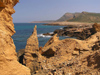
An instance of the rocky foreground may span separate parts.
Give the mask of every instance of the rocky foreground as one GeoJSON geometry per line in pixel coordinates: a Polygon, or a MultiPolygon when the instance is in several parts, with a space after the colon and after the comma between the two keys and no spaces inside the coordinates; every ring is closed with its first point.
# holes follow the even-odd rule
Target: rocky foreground
{"type": "Polygon", "coordinates": [[[30,72],[29,68],[26,67],[21,64],[17,61],[17,54],[15,48],[16,50],[14,43],[13,44],[13,39],[10,37],[15,33],[14,26],[11,15],[16,12],[15,11],[13,8],[16,4],[17,4],[18,0],[0,0],[0,75],[31,75],[30,72]]]}
{"type": "Polygon", "coordinates": [[[36,27],[35,25],[34,31],[27,41],[27,44],[25,49],[21,50],[19,50],[18,54],[19,62],[25,65],[29,68],[30,68],[32,75],[100,75],[100,59],[100,33],[99,31],[100,25],[97,24],[97,26],[94,26],[96,32],[88,38],[84,40],[73,39],[69,39],[59,40],[59,36],[58,38],[56,33],[47,43],[46,43],[44,47],[40,47],[40,49],[38,45],[38,41],[36,27]]]}

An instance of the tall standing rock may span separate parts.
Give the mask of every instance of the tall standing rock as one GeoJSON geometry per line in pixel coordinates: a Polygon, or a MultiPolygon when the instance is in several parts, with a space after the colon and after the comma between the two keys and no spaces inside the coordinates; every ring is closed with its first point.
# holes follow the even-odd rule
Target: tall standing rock
{"type": "Polygon", "coordinates": [[[15,50],[15,46],[13,42],[13,39],[10,37],[15,33],[14,26],[11,15],[16,12],[15,11],[13,8],[16,4],[17,4],[18,0],[0,0],[0,75],[30,75],[30,70],[26,67],[20,64],[17,60],[17,55],[15,50]]]}
{"type": "MultiPolygon", "coordinates": [[[[31,73],[34,69],[34,65],[33,62],[35,59],[36,61],[39,55],[39,45],[37,35],[37,25],[36,27],[35,25],[34,30],[31,36],[28,38],[25,50],[25,53],[23,63],[32,70],[31,71],[31,73]]],[[[36,65],[36,64],[35,63],[35,65],[36,65]]]]}

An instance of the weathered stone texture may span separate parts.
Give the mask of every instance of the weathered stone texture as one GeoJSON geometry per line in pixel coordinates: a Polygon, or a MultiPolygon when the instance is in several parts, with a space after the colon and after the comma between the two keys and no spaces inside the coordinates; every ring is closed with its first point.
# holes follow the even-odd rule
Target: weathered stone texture
{"type": "Polygon", "coordinates": [[[27,43],[25,49],[25,53],[23,63],[24,64],[31,69],[31,72],[35,70],[33,69],[36,67],[33,67],[37,64],[34,64],[35,60],[38,60],[39,55],[38,50],[39,52],[39,45],[37,35],[37,25],[36,27],[35,25],[34,30],[31,36],[27,39],[27,43]]]}
{"type": "Polygon", "coordinates": [[[13,44],[13,39],[10,37],[15,33],[14,26],[11,15],[16,12],[15,11],[13,8],[16,4],[17,4],[18,0],[0,0],[0,75],[30,75],[30,70],[24,66],[20,64],[17,60],[17,55],[15,49],[16,49],[14,43],[13,44]]]}
{"type": "Polygon", "coordinates": [[[93,24],[94,33],[95,32],[100,32],[100,24],[94,23],[96,24],[93,24]]]}
{"type": "Polygon", "coordinates": [[[36,31],[36,25],[34,29],[35,30],[32,35],[28,38],[27,43],[25,50],[24,60],[24,64],[31,69],[31,71],[32,75],[63,75],[71,74],[74,75],[90,75],[88,74],[97,75],[95,74],[99,75],[99,71],[98,70],[100,69],[99,67],[100,63],[99,65],[100,60],[96,60],[100,58],[99,53],[100,55],[100,32],[98,32],[93,35],[87,39],[86,40],[70,39],[59,40],[59,36],[58,38],[56,33],[53,37],[50,38],[50,39],[45,45],[42,49],[42,47],[38,48],[38,41],[36,31]]]}

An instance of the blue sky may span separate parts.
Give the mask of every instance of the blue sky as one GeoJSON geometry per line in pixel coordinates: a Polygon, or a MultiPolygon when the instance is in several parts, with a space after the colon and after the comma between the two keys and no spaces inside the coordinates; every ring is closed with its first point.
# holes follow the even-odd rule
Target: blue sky
{"type": "Polygon", "coordinates": [[[85,11],[89,12],[93,12],[100,13],[100,0],[19,0],[20,2],[14,7],[16,12],[16,13],[12,15],[13,19],[13,20],[14,23],[18,23],[22,22],[20,23],[35,21],[51,20],[56,20],[58,19],[67,12],[72,12],[70,13],[79,12],[85,11]]]}

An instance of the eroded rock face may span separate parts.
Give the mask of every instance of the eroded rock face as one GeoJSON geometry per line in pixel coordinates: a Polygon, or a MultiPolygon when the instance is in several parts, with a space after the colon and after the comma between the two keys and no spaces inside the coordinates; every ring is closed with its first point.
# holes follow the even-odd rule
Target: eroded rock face
{"type": "Polygon", "coordinates": [[[37,25],[36,27],[35,25],[34,30],[31,36],[28,38],[27,43],[25,49],[25,53],[23,63],[24,64],[31,69],[31,72],[33,72],[35,67],[33,67],[37,65],[33,63],[37,60],[38,60],[39,56],[40,58],[39,51],[39,47],[37,35],[37,25]]]}
{"type": "Polygon", "coordinates": [[[63,55],[63,56],[67,54],[65,53],[70,54],[70,53],[75,54],[76,52],[76,56],[78,54],[79,56],[80,53],[84,53],[84,51],[97,50],[100,48],[99,45],[100,41],[99,43],[100,39],[100,32],[97,32],[97,33],[88,38],[89,39],[83,40],[73,39],[69,39],[59,40],[57,36],[58,35],[54,35],[46,44],[43,48],[42,50],[42,54],[46,53],[47,51],[51,51],[47,53],[49,53],[53,51],[54,54],[55,52],[55,55],[63,55]]]}
{"type": "Polygon", "coordinates": [[[56,33],[51,39],[50,37],[50,40],[45,44],[44,48],[48,47],[48,50],[44,52],[44,49],[42,49],[42,55],[47,57],[48,58],[54,56],[54,55],[56,51],[54,48],[55,47],[50,48],[51,44],[57,42],[59,42],[59,36],[58,38],[56,33]]]}
{"type": "Polygon", "coordinates": [[[40,64],[42,68],[41,70],[36,71],[36,74],[34,75],[40,75],[38,74],[44,73],[49,75],[49,74],[53,75],[52,74],[58,75],[62,74],[67,75],[67,74],[78,75],[89,75],[87,74],[97,75],[95,74],[99,75],[99,71],[98,73],[99,68],[94,69],[96,68],[94,67],[99,67],[100,64],[99,63],[100,61],[96,59],[100,57],[99,55],[100,53],[99,49],[100,50],[99,46],[100,42],[99,43],[100,39],[100,32],[98,32],[87,39],[85,40],[69,39],[59,40],[59,38],[55,35],[50,39],[42,49],[42,53],[41,55],[45,57],[43,60],[39,61],[41,64],[40,64]],[[97,56],[96,54],[97,52],[97,56]]]}
{"type": "Polygon", "coordinates": [[[13,42],[13,39],[11,37],[15,32],[14,28],[14,24],[13,24],[11,15],[16,12],[15,11],[13,8],[16,4],[17,4],[18,0],[0,0],[0,75],[30,75],[30,70],[24,66],[20,64],[17,60],[17,55],[15,50],[15,46],[13,42]]]}
{"type": "MultiPolygon", "coordinates": [[[[98,73],[98,68],[95,70],[94,68],[96,67],[92,65],[93,66],[88,66],[88,64],[94,63],[95,66],[96,64],[99,65],[99,60],[97,63],[97,59],[95,56],[94,59],[91,60],[91,58],[94,58],[90,55],[93,55],[94,56],[97,51],[98,53],[98,51],[100,48],[99,46],[100,42],[99,43],[100,39],[100,32],[97,32],[97,33],[93,35],[87,39],[85,40],[69,39],[59,40],[57,36],[58,35],[54,35],[46,44],[42,49],[42,54],[45,58],[46,57],[43,61],[39,61],[41,62],[42,69],[43,68],[42,72],[49,74],[49,72],[52,74],[57,74],[55,75],[63,74],[67,75],[66,74],[78,75],[76,74],[80,75],[83,74],[85,75],[91,73],[89,74],[93,74],[96,75],[94,74],[98,73]],[[92,57],[89,57],[90,56],[92,57]],[[46,62],[43,62],[44,61],[46,62]]],[[[98,54],[97,56],[99,56],[98,54]]],[[[38,73],[36,74],[38,75],[38,73]]]]}
{"type": "Polygon", "coordinates": [[[88,39],[84,40],[73,39],[69,39],[59,40],[59,36],[58,38],[56,33],[51,39],[50,37],[50,40],[44,45],[46,46],[38,48],[38,43],[37,43],[38,41],[36,32],[35,34],[36,30],[36,27],[33,29],[35,30],[28,40],[27,41],[26,49],[24,58],[25,65],[31,69],[31,71],[32,75],[41,75],[39,74],[43,75],[47,74],[48,75],[65,75],[69,74],[76,75],[86,75],[90,74],[95,75],[97,74],[98,75],[100,74],[99,72],[99,65],[100,65],[98,60],[96,59],[100,57],[99,55],[100,53],[100,32],[95,33],[95,34],[90,36],[88,39]],[[95,58],[95,56],[97,52],[97,56],[95,58]],[[98,68],[96,68],[97,66],[98,68]]]}

